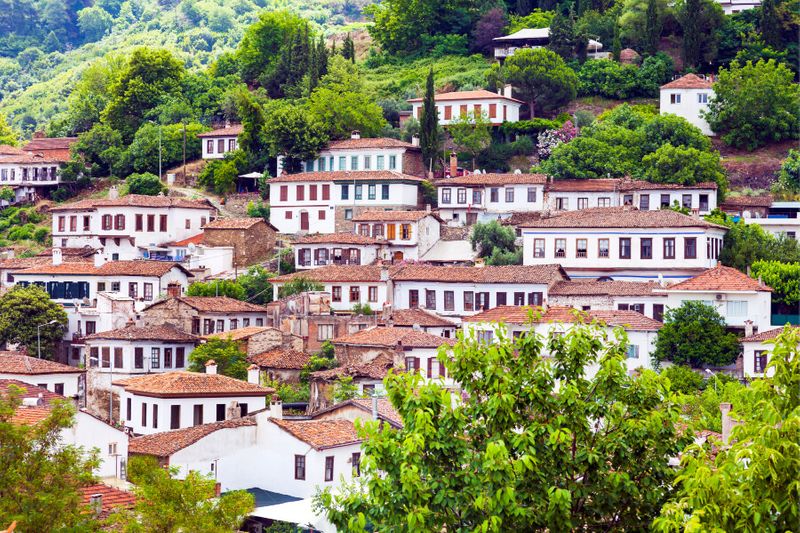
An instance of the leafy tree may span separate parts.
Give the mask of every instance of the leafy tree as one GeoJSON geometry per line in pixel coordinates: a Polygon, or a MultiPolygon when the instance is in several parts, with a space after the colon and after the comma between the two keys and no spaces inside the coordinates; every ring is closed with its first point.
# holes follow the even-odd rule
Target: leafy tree
{"type": "Polygon", "coordinates": [[[678,147],[692,148],[708,153],[712,148],[710,140],[696,127],[683,118],[672,114],[660,114],[648,119],[642,126],[642,130],[645,136],[645,143],[644,150],[648,152],[654,152],[659,148],[666,144],[678,147]]]}
{"type": "Polygon", "coordinates": [[[711,222],[726,225],[729,229],[723,239],[723,246],[720,256],[720,262],[724,265],[736,268],[745,273],[747,268],[759,260],[773,260],[777,258],[786,263],[800,262],[800,245],[797,240],[789,238],[783,235],[777,237],[767,232],[758,224],[746,224],[741,220],[735,224],[723,214],[717,212],[716,216],[705,217],[711,222]]]}
{"type": "Polygon", "coordinates": [[[380,429],[377,422],[359,423],[364,453],[359,488],[343,488],[339,495],[326,490],[316,499],[332,523],[342,530],[364,532],[367,523],[398,531],[504,531],[645,530],[670,493],[674,473],[667,461],[681,450],[686,440],[676,429],[680,411],[662,378],[649,371],[638,377],[629,376],[625,364],[627,340],[622,329],[610,336],[596,325],[572,327],[565,335],[545,338],[531,332],[516,338],[504,334],[491,346],[474,338],[460,338],[452,350],[442,349],[438,359],[462,389],[456,394],[435,381],[425,383],[419,373],[390,373],[385,382],[388,396],[403,422],[402,430],[380,429]],[[586,372],[587,365],[599,365],[600,369],[592,378],[586,372]]]}
{"type": "Polygon", "coordinates": [[[684,365],[669,365],[660,372],[661,376],[670,380],[671,390],[685,394],[695,394],[705,388],[705,379],[701,374],[684,365]]]}
{"type": "Polygon", "coordinates": [[[186,156],[188,161],[201,157],[201,139],[196,136],[208,128],[198,123],[161,125],[150,123],[144,123],[136,132],[132,141],[121,157],[122,161],[117,161],[112,168],[116,172],[127,174],[124,170],[130,169],[136,172],[143,173],[147,172],[157,174],[159,170],[159,155],[160,153],[162,170],[181,163],[183,158],[183,146],[184,126],[186,133],[186,156]]]}
{"type": "Polygon", "coordinates": [[[82,9],[77,13],[78,19],[78,23],[81,33],[88,42],[92,42],[100,40],[104,35],[110,31],[113,25],[113,18],[108,12],[98,6],[93,6],[82,9]]]}
{"type": "Polygon", "coordinates": [[[374,312],[369,304],[355,303],[352,309],[352,313],[355,315],[371,316],[374,312]]]}
{"type": "Polygon", "coordinates": [[[667,311],[664,316],[664,325],[658,332],[653,356],[657,360],[698,367],[705,366],[723,366],[734,362],[739,353],[739,345],[736,335],[727,332],[724,318],[718,313],[714,307],[701,301],[684,301],[681,306],[667,311]]]}
{"type": "Polygon", "coordinates": [[[340,376],[337,380],[334,390],[334,402],[337,403],[343,402],[358,397],[358,389],[357,385],[353,383],[353,376],[340,376]]]}
{"type": "Polygon", "coordinates": [[[0,115],[0,145],[17,146],[18,140],[18,136],[16,132],[9,126],[4,116],[0,115]]]}
{"type": "Polygon", "coordinates": [[[218,374],[242,380],[247,380],[247,354],[240,349],[237,342],[228,338],[210,338],[193,350],[189,356],[190,362],[189,370],[197,372],[205,372],[205,364],[212,359],[216,363],[218,374]]]}
{"type": "Polygon", "coordinates": [[[619,25],[618,21],[615,21],[614,28],[612,44],[612,56],[614,61],[619,62],[621,54],[622,46],[621,42],[619,25]]]}
{"type": "Polygon", "coordinates": [[[15,412],[21,406],[24,389],[11,384],[0,396],[0,439],[3,449],[0,459],[0,484],[3,496],[0,500],[0,512],[5,526],[16,520],[20,531],[97,531],[99,526],[81,503],[82,497],[79,486],[94,482],[93,470],[100,464],[96,450],[89,451],[61,442],[61,433],[74,425],[75,407],[68,401],[53,400],[49,412],[44,419],[35,424],[25,424],[13,420],[15,412]]]}
{"type": "Polygon", "coordinates": [[[324,127],[314,115],[297,105],[285,103],[272,107],[268,113],[264,130],[270,149],[270,155],[275,156],[282,155],[284,159],[284,169],[290,173],[299,171],[301,162],[316,158],[320,150],[326,146],[329,139],[324,127]]]}
{"type": "Polygon", "coordinates": [[[773,377],[755,381],[742,392],[743,401],[733,404],[732,416],[738,421],[728,446],[722,447],[712,454],[709,449],[697,446],[689,447],[683,455],[676,493],[661,511],[661,515],[653,523],[654,531],[667,532],[686,530],[707,531],[794,531],[800,521],[800,490],[797,483],[797,473],[800,469],[800,455],[798,451],[800,414],[800,330],[786,328],[775,341],[768,366],[775,372],[773,377]]]}
{"type": "Polygon", "coordinates": [[[247,204],[247,216],[255,218],[263,218],[267,222],[269,222],[270,216],[270,206],[260,201],[256,203],[252,201],[247,204]]]}
{"type": "Polygon", "coordinates": [[[541,9],[535,9],[523,16],[521,12],[516,15],[510,15],[509,24],[506,33],[510,34],[525,28],[537,29],[550,27],[556,11],[544,11],[541,9]]]}
{"type": "Polygon", "coordinates": [[[759,27],[762,38],[766,45],[779,50],[783,44],[781,34],[781,26],[775,0],[764,0],[761,4],[760,8],[759,27]]]}
{"type": "Polygon", "coordinates": [[[270,77],[273,73],[282,48],[298,30],[308,23],[303,19],[287,10],[278,10],[276,11],[265,11],[260,14],[258,20],[247,29],[236,51],[236,59],[239,66],[242,80],[250,83],[270,77]]]}
{"type": "Polygon", "coordinates": [[[324,285],[303,276],[299,276],[294,278],[280,287],[279,294],[281,298],[304,292],[320,291],[324,290],[324,285]]]}
{"type": "Polygon", "coordinates": [[[472,51],[484,54],[491,54],[493,50],[493,39],[504,35],[504,30],[508,22],[505,12],[500,8],[492,8],[485,12],[477,22],[472,32],[472,40],[470,46],[472,51]]]}
{"type": "Polygon", "coordinates": [[[688,185],[704,182],[713,182],[717,184],[719,194],[724,197],[727,186],[727,179],[719,158],[717,154],[712,152],[704,152],[692,147],[676,147],[670,144],[664,144],[653,153],[646,155],[642,160],[643,171],[641,176],[651,182],[658,183],[674,183],[688,185]]]}
{"type": "Polygon", "coordinates": [[[266,166],[269,146],[269,141],[265,132],[265,126],[267,122],[264,110],[247,89],[239,88],[233,95],[237,112],[242,124],[242,131],[238,137],[238,146],[251,160],[249,166],[260,170],[266,166]]]}
{"type": "Polygon", "coordinates": [[[771,60],[760,60],[754,64],[749,61],[743,65],[734,60],[728,68],[721,68],[714,87],[715,95],[710,102],[706,117],[710,126],[727,144],[752,150],[769,142],[800,138],[800,88],[793,80],[795,75],[784,65],[771,60]]]}
{"type": "Polygon", "coordinates": [[[441,141],[438,122],[438,112],[435,102],[434,79],[433,68],[429,69],[426,81],[426,89],[422,107],[422,116],[420,126],[420,145],[423,161],[427,168],[433,168],[434,162],[438,157],[441,141]]]}
{"type": "Polygon", "coordinates": [[[202,296],[207,297],[224,296],[240,300],[245,300],[247,296],[245,289],[237,281],[222,279],[203,282],[193,282],[189,287],[187,291],[187,296],[202,296]]]}
{"type": "Polygon", "coordinates": [[[43,43],[43,47],[45,51],[50,53],[57,52],[62,49],[63,45],[62,44],[54,32],[50,31],[45,39],[43,43]]]}
{"type": "Polygon", "coordinates": [[[702,62],[711,63],[716,59],[717,51],[718,30],[722,25],[724,18],[724,14],[720,5],[713,0],[682,0],[676,7],[676,17],[682,28],[683,32],[682,52],[685,67],[697,67],[702,62]]]}
{"type": "Polygon", "coordinates": [[[539,107],[548,110],[558,108],[576,97],[577,78],[573,70],[569,68],[559,56],[550,50],[539,48],[518,50],[514,55],[506,59],[500,71],[502,79],[515,87],[529,106],[531,118],[535,117],[535,110],[539,107]]]}
{"type": "MultiPolygon", "coordinates": [[[[67,98],[67,108],[65,120],[65,128],[67,132],[75,134],[87,131],[98,126],[102,112],[106,107],[111,98],[110,87],[119,77],[126,65],[126,58],[121,54],[115,54],[111,53],[91,63],[81,72],[80,77],[67,98]]],[[[110,132],[110,127],[104,125],[110,132]]],[[[119,131],[114,133],[119,136],[119,131]]]]}
{"type": "Polygon", "coordinates": [[[166,191],[167,189],[161,181],[159,177],[150,173],[146,173],[142,174],[132,174],[125,179],[128,186],[128,192],[131,194],[137,194],[155,196],[162,192],[166,191]]]}
{"type": "Polygon", "coordinates": [[[185,479],[177,479],[181,467],[161,468],[153,457],[145,456],[131,457],[130,468],[135,480],[136,505],[131,509],[118,510],[110,517],[110,522],[126,533],[144,533],[190,531],[238,531],[240,526],[255,506],[254,496],[243,490],[229,491],[218,498],[214,497],[216,480],[194,471],[185,472],[185,479]]]}
{"type": "Polygon", "coordinates": [[[644,41],[644,52],[649,55],[653,55],[657,52],[662,28],[657,6],[656,0],[647,0],[647,8],[645,18],[644,41]]]}
{"type": "Polygon", "coordinates": [[[664,16],[669,9],[668,2],[664,0],[624,0],[619,18],[621,39],[630,46],[646,55],[656,54],[658,42],[660,38],[664,16]]]}
{"type": "Polygon", "coordinates": [[[476,114],[469,111],[466,115],[462,115],[451,121],[448,127],[448,131],[456,148],[460,150],[468,153],[472,156],[473,170],[475,169],[475,161],[479,153],[488,148],[491,142],[491,124],[488,119],[484,114],[476,114]]]}
{"type": "Polygon", "coordinates": [[[768,286],[774,290],[771,300],[785,304],[797,306],[800,301],[800,262],[787,263],[776,260],[759,260],[752,263],[751,276],[755,279],[760,279],[768,286]]]}
{"type": "Polygon", "coordinates": [[[343,40],[342,57],[351,62],[351,63],[355,63],[355,49],[354,42],[349,32],[348,32],[343,40]]]}
{"type": "Polygon", "coordinates": [[[13,188],[6,186],[2,186],[0,189],[0,199],[10,203],[14,200],[16,196],[13,188]]]}
{"type": "Polygon", "coordinates": [[[473,250],[478,251],[479,257],[488,258],[490,264],[495,264],[492,259],[501,257],[504,254],[516,254],[518,250],[515,243],[516,237],[513,228],[501,225],[498,221],[494,220],[486,223],[477,223],[473,225],[470,240],[473,250]]]}
{"type": "Polygon", "coordinates": [[[62,307],[51,300],[47,292],[41,287],[34,285],[25,287],[16,285],[0,296],[0,342],[20,344],[26,347],[29,353],[37,353],[40,339],[42,357],[47,358],[51,357],[54,353],[55,344],[62,339],[67,326],[67,316],[62,307]]]}
{"type": "Polygon", "coordinates": [[[567,61],[571,60],[574,56],[574,52],[576,45],[576,34],[572,14],[565,14],[562,9],[557,9],[550,25],[550,31],[549,42],[547,47],[567,61]]]}
{"type": "Polygon", "coordinates": [[[238,282],[245,291],[245,300],[252,303],[260,305],[264,305],[272,301],[273,291],[272,284],[268,281],[275,275],[265,269],[260,264],[249,268],[245,274],[239,276],[238,282]]]}
{"type": "Polygon", "coordinates": [[[425,181],[420,182],[420,189],[422,197],[423,204],[428,205],[432,207],[436,207],[438,203],[438,195],[436,187],[429,181],[425,180],[425,181]]]}
{"type": "Polygon", "coordinates": [[[800,193],[800,150],[791,149],[783,162],[779,173],[778,180],[776,185],[779,191],[785,191],[794,194],[800,193]]]}

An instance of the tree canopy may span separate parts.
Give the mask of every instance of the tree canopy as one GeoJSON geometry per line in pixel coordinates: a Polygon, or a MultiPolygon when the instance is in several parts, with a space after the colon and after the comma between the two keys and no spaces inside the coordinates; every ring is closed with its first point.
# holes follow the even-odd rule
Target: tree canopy
{"type": "Polygon", "coordinates": [[[669,361],[675,364],[689,365],[697,367],[710,366],[724,366],[734,362],[739,353],[739,345],[737,337],[732,333],[727,333],[725,320],[714,307],[698,300],[683,301],[680,307],[667,310],[664,316],[664,324],[658,332],[653,357],[660,361],[669,361]]]}
{"type": "Polygon", "coordinates": [[[513,227],[503,226],[496,219],[486,223],[477,223],[472,226],[472,231],[470,235],[470,240],[473,250],[478,250],[479,256],[486,259],[487,264],[494,265],[522,264],[522,251],[515,245],[516,237],[513,227]]]}
{"type": "Polygon", "coordinates": [[[520,49],[512,56],[506,59],[499,71],[498,75],[501,80],[512,85],[519,93],[522,99],[527,102],[531,113],[533,118],[537,109],[551,110],[567,103],[576,97],[577,83],[577,78],[574,71],[565,64],[562,58],[550,50],[542,48],[535,49],[520,49]]]}
{"type": "Polygon", "coordinates": [[[25,287],[16,285],[0,296],[0,342],[20,344],[26,347],[29,353],[33,355],[37,353],[40,339],[42,357],[47,358],[51,357],[54,353],[56,343],[62,339],[67,326],[67,316],[61,305],[52,301],[44,289],[35,285],[25,287]]]}
{"type": "Polygon", "coordinates": [[[245,380],[247,376],[247,354],[241,350],[237,342],[223,336],[218,338],[211,338],[193,350],[190,355],[190,370],[197,372],[206,372],[205,364],[212,359],[217,365],[217,373],[238,379],[245,380]]]}

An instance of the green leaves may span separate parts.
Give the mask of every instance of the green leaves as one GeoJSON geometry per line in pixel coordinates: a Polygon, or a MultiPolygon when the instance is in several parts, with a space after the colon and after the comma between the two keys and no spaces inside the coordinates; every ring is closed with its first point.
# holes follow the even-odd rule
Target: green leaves
{"type": "Polygon", "coordinates": [[[659,330],[656,341],[656,348],[653,355],[658,361],[670,361],[675,364],[698,366],[722,366],[733,363],[739,353],[738,340],[734,334],[727,332],[724,318],[711,306],[699,300],[684,301],[680,307],[668,310],[664,317],[664,326],[659,330]]]}
{"type": "Polygon", "coordinates": [[[55,344],[62,339],[67,326],[67,316],[61,305],[52,301],[44,289],[35,285],[24,287],[17,284],[0,297],[0,342],[5,343],[21,344],[27,348],[29,354],[36,355],[40,338],[42,358],[48,358],[53,355],[55,344]]]}
{"type": "Polygon", "coordinates": [[[542,48],[536,49],[519,49],[504,62],[499,74],[503,81],[512,85],[529,105],[531,113],[531,118],[535,116],[536,107],[541,107],[545,110],[555,109],[567,103],[576,97],[577,78],[573,70],[567,66],[559,55],[549,50],[542,48]]]}
{"type": "Polygon", "coordinates": [[[238,343],[229,338],[211,338],[193,350],[189,357],[190,363],[189,370],[196,372],[205,372],[205,365],[210,359],[216,362],[219,374],[243,380],[247,379],[247,371],[248,363],[246,359],[247,354],[240,349],[238,343]]]}

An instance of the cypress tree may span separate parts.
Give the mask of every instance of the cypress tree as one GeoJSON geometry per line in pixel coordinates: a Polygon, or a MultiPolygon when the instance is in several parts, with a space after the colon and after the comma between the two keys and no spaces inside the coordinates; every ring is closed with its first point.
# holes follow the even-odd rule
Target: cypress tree
{"type": "Polygon", "coordinates": [[[574,25],[571,14],[567,15],[561,9],[557,9],[550,26],[550,31],[548,48],[559,55],[566,61],[571,60],[576,46],[574,25]]]}
{"type": "Polygon", "coordinates": [[[702,17],[700,0],[686,0],[684,6],[684,10],[681,16],[681,22],[683,33],[682,53],[685,68],[691,67],[695,67],[699,64],[701,55],[700,45],[702,38],[700,34],[701,30],[700,26],[702,17]]]}
{"type": "Polygon", "coordinates": [[[619,22],[615,20],[614,27],[612,46],[612,53],[614,61],[620,62],[621,52],[621,42],[619,28],[619,22]]]}
{"type": "Polygon", "coordinates": [[[433,162],[438,154],[439,147],[438,130],[438,114],[435,103],[434,82],[433,68],[430,68],[427,79],[425,95],[423,100],[421,124],[420,125],[420,146],[423,158],[423,162],[428,168],[432,168],[433,162]]]}
{"type": "Polygon", "coordinates": [[[777,13],[775,0],[763,0],[761,6],[761,14],[759,22],[759,29],[763,40],[765,44],[776,50],[780,50],[782,46],[781,30],[779,18],[777,13]]]}
{"type": "Polygon", "coordinates": [[[658,49],[658,45],[660,38],[661,29],[660,27],[658,10],[656,0],[648,0],[647,7],[646,18],[644,52],[648,55],[655,55],[658,49]]]}
{"type": "Polygon", "coordinates": [[[317,44],[317,54],[318,72],[320,78],[325,75],[328,71],[328,63],[329,55],[324,38],[321,34],[317,44]]]}

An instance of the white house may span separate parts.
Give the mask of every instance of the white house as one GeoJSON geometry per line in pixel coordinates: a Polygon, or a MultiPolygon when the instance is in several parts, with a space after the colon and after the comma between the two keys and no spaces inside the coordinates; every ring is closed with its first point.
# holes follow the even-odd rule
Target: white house
{"type": "MultiPolygon", "coordinates": [[[[511,97],[511,86],[506,86],[503,91],[497,93],[482,89],[478,90],[452,92],[437,94],[434,98],[438,114],[438,123],[444,127],[463,116],[476,116],[481,115],[494,126],[498,126],[505,122],[518,122],[520,109],[524,102],[511,97]]],[[[407,100],[412,106],[412,116],[418,120],[422,118],[423,98],[414,98],[407,100]]]]}
{"type": "MultiPolygon", "coordinates": [[[[62,161],[39,152],[28,151],[6,145],[0,145],[0,187],[6,186],[12,188],[15,194],[14,202],[33,202],[42,193],[43,189],[53,188],[60,183],[60,177],[59,166],[62,161]]],[[[3,200],[1,205],[8,205],[7,201],[3,200]]]]}
{"type": "Polygon", "coordinates": [[[667,299],[665,292],[656,292],[663,287],[655,282],[618,281],[610,280],[601,281],[584,279],[559,281],[549,290],[549,304],[553,306],[568,306],[584,311],[607,310],[629,310],[641,313],[659,322],[663,322],[663,316],[667,299]]]}
{"type": "Polygon", "coordinates": [[[407,265],[391,273],[390,277],[393,284],[393,295],[392,304],[394,309],[411,309],[422,308],[456,320],[499,305],[516,304],[541,305],[548,297],[549,290],[556,282],[569,278],[557,264],[531,266],[518,266],[453,267],[445,266],[407,265]]]}
{"type": "MultiPolygon", "coordinates": [[[[655,348],[656,334],[663,324],[634,311],[611,310],[581,311],[566,307],[501,306],[464,319],[464,333],[485,342],[494,342],[501,333],[508,337],[515,337],[531,330],[546,339],[553,335],[564,333],[577,324],[596,322],[602,326],[609,340],[614,341],[612,330],[617,327],[622,327],[628,336],[627,357],[626,362],[629,373],[639,368],[652,369],[651,356],[655,348]]],[[[592,377],[599,368],[597,364],[591,364],[585,371],[592,377]]]]}
{"type": "Polygon", "coordinates": [[[509,217],[514,212],[525,212],[540,211],[544,209],[545,187],[547,183],[547,176],[540,174],[475,173],[441,180],[436,183],[440,216],[450,224],[463,225],[509,217]]]}
{"type": "Polygon", "coordinates": [[[332,233],[352,230],[352,218],[363,211],[379,209],[384,210],[403,210],[416,209],[418,205],[418,189],[423,179],[392,170],[311,172],[279,176],[270,180],[270,222],[282,233],[297,233],[301,232],[332,233]]]}
{"type": "MultiPolygon", "coordinates": [[[[417,138],[411,143],[391,138],[362,138],[359,131],[354,131],[349,139],[331,141],[325,149],[321,150],[317,159],[301,163],[302,172],[349,171],[391,170],[405,174],[423,177],[426,169],[422,162],[421,152],[417,138]]],[[[277,160],[277,175],[283,175],[283,157],[279,156],[277,160]]]]}
{"type": "Polygon", "coordinates": [[[226,153],[238,150],[238,137],[241,133],[243,129],[241,124],[226,124],[225,127],[196,135],[201,140],[202,146],[202,159],[223,159],[226,153]]]}
{"type": "Polygon", "coordinates": [[[354,229],[359,236],[386,239],[388,256],[380,258],[395,261],[401,261],[408,260],[417,261],[429,251],[440,238],[442,220],[435,214],[428,210],[418,211],[386,211],[375,210],[363,212],[353,217],[354,229]]]}
{"type": "Polygon", "coordinates": [[[763,283],[750,277],[734,268],[724,266],[720,264],[690,279],[660,290],[667,295],[667,309],[675,309],[687,301],[701,301],[715,308],[725,320],[728,327],[744,331],[750,321],[756,332],[763,332],[771,327],[771,289],[763,283]]]}
{"type": "MultiPolygon", "coordinates": [[[[107,478],[120,477],[128,456],[128,435],[122,430],[111,425],[82,409],[77,409],[73,426],[60,430],[60,442],[65,445],[81,446],[88,450],[97,449],[100,464],[94,473],[97,477],[107,478]]],[[[18,407],[11,419],[12,423],[31,425],[38,424],[49,416],[55,400],[70,401],[63,396],[51,392],[47,389],[16,380],[0,379],[0,391],[6,392],[12,385],[23,389],[22,398],[22,405],[18,407]]]]}
{"type": "Polygon", "coordinates": [[[141,258],[148,247],[189,238],[197,234],[205,224],[215,216],[217,210],[207,201],[165,196],[129,195],[117,197],[116,189],[112,188],[107,199],[88,199],[53,207],[49,210],[53,213],[52,232],[54,247],[90,247],[101,250],[103,261],[113,261],[141,258]]]}
{"type": "Polygon", "coordinates": [[[128,296],[120,293],[100,292],[85,306],[83,302],[64,308],[68,318],[68,326],[65,339],[72,342],[69,352],[69,363],[76,366],[84,361],[83,352],[83,338],[88,335],[122,328],[136,317],[135,300],[128,296]]]}
{"type": "Polygon", "coordinates": [[[760,0],[716,0],[717,2],[722,8],[725,15],[730,15],[758,7],[762,4],[760,0]]]}
{"type": "Polygon", "coordinates": [[[454,338],[459,325],[454,322],[439,316],[432,312],[418,308],[416,309],[394,309],[389,306],[385,306],[379,320],[379,325],[397,328],[412,328],[437,336],[448,338],[454,338]]]}
{"type": "Polygon", "coordinates": [[[0,355],[0,380],[12,379],[35,385],[59,395],[79,400],[84,390],[85,380],[85,370],[51,361],[28,356],[22,352],[14,352],[2,351],[0,355]]]}
{"type": "MultiPolygon", "coordinates": [[[[532,49],[546,47],[550,41],[550,28],[524,28],[509,35],[493,38],[494,52],[495,59],[502,61],[508,57],[513,56],[516,51],[520,49],[532,49]]],[[[603,45],[599,42],[593,39],[588,39],[587,46],[587,57],[591,59],[606,59],[611,55],[607,52],[602,52],[603,45]]]]}
{"type": "Polygon", "coordinates": [[[522,224],[523,252],[523,264],[528,265],[560,264],[571,277],[645,281],[661,279],[684,280],[716,265],[726,228],[705,221],[698,217],[684,215],[672,210],[642,211],[632,207],[610,207],[561,212],[522,224]]]}
{"type": "Polygon", "coordinates": [[[150,305],[143,310],[141,317],[143,324],[150,326],[171,325],[182,331],[196,335],[206,335],[231,331],[252,326],[260,327],[265,325],[268,314],[266,307],[224,296],[211,297],[195,296],[183,296],[163,299],[150,305]]]}
{"type": "MultiPolygon", "coordinates": [[[[743,351],[743,377],[750,379],[764,377],[767,364],[771,358],[771,353],[773,348],[773,344],[778,335],[784,331],[784,328],[773,328],[775,329],[764,330],[756,334],[747,335],[740,339],[743,351]]],[[[771,369],[765,374],[770,377],[774,375],[774,369],[771,369]]],[[[797,326],[789,329],[800,330],[797,326]]]]}
{"type": "Polygon", "coordinates": [[[122,419],[127,427],[132,427],[135,434],[148,434],[196,426],[212,422],[217,422],[266,408],[266,396],[274,393],[274,389],[215,373],[217,364],[210,360],[206,366],[206,373],[179,371],[142,375],[114,381],[113,386],[121,388],[120,399],[122,419]]]}
{"type": "Polygon", "coordinates": [[[708,111],[708,104],[714,97],[713,85],[711,81],[701,78],[695,74],[690,73],[660,87],[660,114],[670,113],[682,117],[698,128],[706,135],[715,135],[703,114],[708,111]]]}
{"type": "Polygon", "coordinates": [[[334,233],[332,234],[318,234],[302,236],[293,242],[296,270],[302,270],[331,265],[368,265],[379,259],[388,259],[387,252],[388,243],[385,238],[368,236],[350,233],[334,233]]]}

